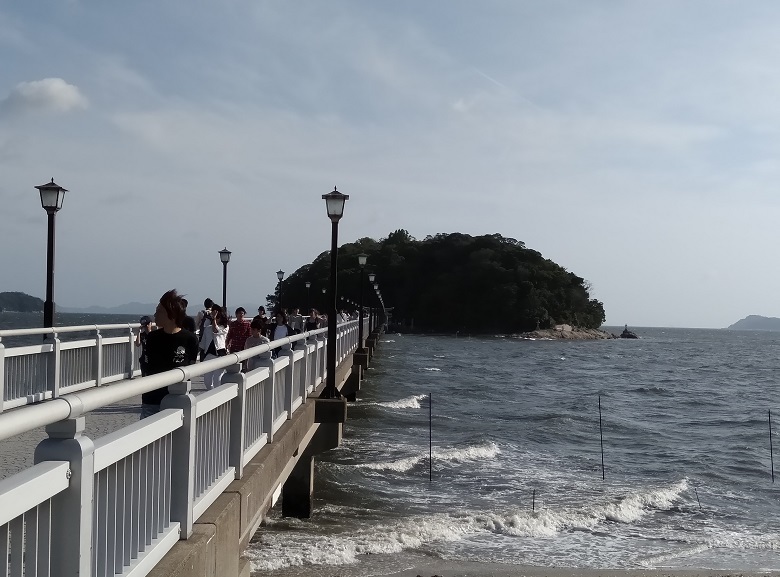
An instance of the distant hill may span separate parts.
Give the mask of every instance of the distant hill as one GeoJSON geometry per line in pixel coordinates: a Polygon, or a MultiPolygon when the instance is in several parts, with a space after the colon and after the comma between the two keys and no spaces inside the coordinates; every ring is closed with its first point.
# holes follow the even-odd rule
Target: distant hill
{"type": "Polygon", "coordinates": [[[727,327],[728,329],[739,330],[751,330],[774,331],[780,331],[780,318],[772,317],[765,317],[757,315],[750,315],[727,327]]]}
{"type": "Polygon", "coordinates": [[[43,311],[44,301],[36,297],[20,292],[0,292],[0,311],[15,312],[38,312],[43,311]]]}
{"type": "Polygon", "coordinates": [[[128,314],[149,315],[153,314],[156,308],[157,304],[149,304],[134,302],[129,303],[113,307],[107,307],[93,306],[85,308],[61,307],[57,307],[58,312],[90,314],[128,314]]]}

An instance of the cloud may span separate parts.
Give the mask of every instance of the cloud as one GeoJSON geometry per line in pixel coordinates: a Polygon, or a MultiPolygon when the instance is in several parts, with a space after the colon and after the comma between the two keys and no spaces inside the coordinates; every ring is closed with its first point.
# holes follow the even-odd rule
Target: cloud
{"type": "Polygon", "coordinates": [[[0,108],[11,112],[28,113],[42,112],[63,113],[79,109],[85,109],[88,105],[88,101],[81,93],[77,86],[69,84],[61,78],[46,78],[41,80],[19,83],[12,89],[7,98],[0,102],[0,108]]]}

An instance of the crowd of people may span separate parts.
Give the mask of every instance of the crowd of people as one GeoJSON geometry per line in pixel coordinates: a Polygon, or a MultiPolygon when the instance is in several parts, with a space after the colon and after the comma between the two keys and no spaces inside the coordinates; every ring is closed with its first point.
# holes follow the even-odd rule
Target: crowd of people
{"type": "MultiPolygon", "coordinates": [[[[269,320],[263,306],[258,307],[258,313],[250,322],[246,317],[246,311],[242,306],[235,309],[235,318],[230,318],[226,310],[208,298],[204,300],[204,308],[193,318],[187,314],[188,301],[173,289],[162,295],[155,311],[153,320],[146,315],[140,319],[140,328],[136,338],[136,346],[140,348],[140,366],[142,376],[156,374],[200,361],[204,361],[258,346],[293,335],[327,327],[328,317],[312,308],[305,318],[297,307],[290,312],[281,308],[275,310],[269,320]]],[[[166,387],[143,394],[141,418],[157,413],[160,409],[160,403],[168,392],[166,387]]],[[[269,358],[276,357],[280,351],[291,349],[289,343],[251,358],[246,364],[245,370],[253,370],[269,358]]],[[[204,384],[209,391],[219,385],[224,368],[204,373],[204,384]]],[[[338,322],[344,322],[356,317],[343,310],[338,313],[338,322]]]]}

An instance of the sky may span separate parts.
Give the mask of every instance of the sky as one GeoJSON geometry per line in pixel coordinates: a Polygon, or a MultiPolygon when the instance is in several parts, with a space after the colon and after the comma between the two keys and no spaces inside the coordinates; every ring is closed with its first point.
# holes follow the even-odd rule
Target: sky
{"type": "Polygon", "coordinates": [[[479,0],[320,1],[179,0],[118,2],[76,0],[0,1],[0,291],[20,291],[45,297],[46,217],[35,186],[52,180],[69,190],[56,220],[55,301],[59,307],[113,306],[133,301],[152,303],[174,286],[196,303],[209,296],[221,301],[222,271],[218,250],[230,248],[228,305],[261,304],[275,287],[277,269],[291,273],[329,249],[331,228],[321,196],[335,188],[350,196],[338,232],[342,244],[363,237],[381,238],[402,227],[419,240],[436,233],[499,234],[519,240],[590,283],[592,297],[603,301],[609,325],[723,328],[750,314],[780,317],[780,271],[771,258],[780,237],[780,2],[768,1],[479,0]]]}

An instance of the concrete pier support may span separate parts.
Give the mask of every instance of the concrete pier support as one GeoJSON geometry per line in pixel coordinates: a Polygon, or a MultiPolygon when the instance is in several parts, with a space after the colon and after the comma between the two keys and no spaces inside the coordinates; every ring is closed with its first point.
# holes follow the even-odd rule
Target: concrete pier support
{"type": "Polygon", "coordinates": [[[282,492],[282,515],[286,517],[305,518],[310,518],[313,510],[312,498],[314,483],[314,457],[304,455],[299,460],[283,485],[282,492]]]}

